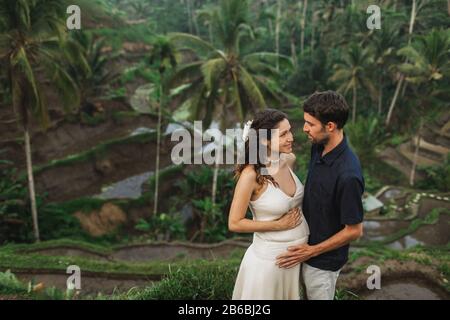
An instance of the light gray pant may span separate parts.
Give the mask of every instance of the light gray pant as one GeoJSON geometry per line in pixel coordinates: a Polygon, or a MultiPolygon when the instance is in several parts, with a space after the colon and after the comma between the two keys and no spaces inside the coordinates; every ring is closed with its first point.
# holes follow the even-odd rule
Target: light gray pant
{"type": "Polygon", "coordinates": [[[303,262],[302,267],[302,276],[306,289],[306,295],[309,300],[332,300],[334,299],[336,283],[341,270],[333,272],[334,271],[323,270],[310,266],[303,262]]]}

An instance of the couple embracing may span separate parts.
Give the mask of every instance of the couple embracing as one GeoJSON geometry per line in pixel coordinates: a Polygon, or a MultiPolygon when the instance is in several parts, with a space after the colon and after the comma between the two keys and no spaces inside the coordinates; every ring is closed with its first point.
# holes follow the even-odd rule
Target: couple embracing
{"type": "MultiPolygon", "coordinates": [[[[293,136],[287,115],[277,110],[268,109],[258,113],[249,125],[257,132],[257,148],[267,148],[267,155],[279,154],[278,159],[256,157],[257,161],[250,163],[248,153],[245,157],[245,163],[237,166],[236,171],[237,182],[229,216],[229,230],[240,233],[253,233],[253,241],[243,257],[233,292],[233,299],[258,300],[277,300],[300,299],[300,278],[305,285],[307,300],[330,300],[334,298],[336,284],[340,271],[348,259],[349,243],[361,237],[363,217],[362,197],[364,190],[364,181],[359,161],[348,145],[344,130],[349,114],[349,108],[344,98],[335,91],[313,93],[304,103],[304,122],[303,131],[312,143],[310,160],[306,182],[302,183],[293,171],[296,158],[292,152],[293,136]],[[254,218],[245,218],[249,207],[254,218]],[[260,130],[268,130],[264,137],[259,135],[260,130]],[[277,132],[277,137],[271,136],[271,132],[277,132]]],[[[248,137],[245,141],[246,154],[249,149],[248,137]]]]}

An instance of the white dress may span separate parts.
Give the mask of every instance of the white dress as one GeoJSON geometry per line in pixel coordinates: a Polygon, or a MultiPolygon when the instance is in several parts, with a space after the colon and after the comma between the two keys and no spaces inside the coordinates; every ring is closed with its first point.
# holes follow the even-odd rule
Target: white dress
{"type": "MultiPolygon", "coordinates": [[[[309,226],[303,217],[302,224],[292,229],[283,231],[255,232],[253,238],[253,242],[247,250],[242,260],[232,296],[232,300],[277,300],[300,299],[299,285],[300,265],[289,269],[279,268],[276,264],[276,257],[282,253],[286,252],[289,246],[307,243],[309,234],[309,226]]],[[[250,209],[253,215],[253,220],[262,221],[276,220],[292,208],[301,207],[304,193],[304,186],[290,168],[289,169],[296,184],[295,196],[291,197],[269,182],[266,189],[256,201],[250,201],[250,209]]]]}

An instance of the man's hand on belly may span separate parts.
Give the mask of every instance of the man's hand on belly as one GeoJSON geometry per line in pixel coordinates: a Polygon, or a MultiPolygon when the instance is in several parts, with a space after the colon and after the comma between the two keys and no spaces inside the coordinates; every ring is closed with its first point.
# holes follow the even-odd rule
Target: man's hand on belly
{"type": "Polygon", "coordinates": [[[281,268],[286,268],[286,269],[294,267],[299,264],[310,259],[318,254],[317,248],[315,246],[311,246],[307,244],[303,244],[295,246],[289,247],[287,252],[278,256],[275,264],[281,268]]]}
{"type": "Polygon", "coordinates": [[[363,223],[353,225],[346,225],[344,229],[328,239],[318,244],[311,246],[307,244],[304,244],[288,248],[288,252],[278,256],[276,264],[281,268],[291,268],[301,263],[321,254],[341,247],[357,239],[362,236],[363,228],[363,223]]]}

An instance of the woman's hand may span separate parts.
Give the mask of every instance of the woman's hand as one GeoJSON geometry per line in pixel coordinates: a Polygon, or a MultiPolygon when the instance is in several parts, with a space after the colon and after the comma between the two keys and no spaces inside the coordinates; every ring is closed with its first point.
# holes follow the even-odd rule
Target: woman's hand
{"type": "Polygon", "coordinates": [[[295,207],[297,208],[293,208],[276,221],[278,228],[278,230],[287,230],[292,229],[296,227],[302,223],[303,217],[301,210],[299,207],[295,207]]]}

